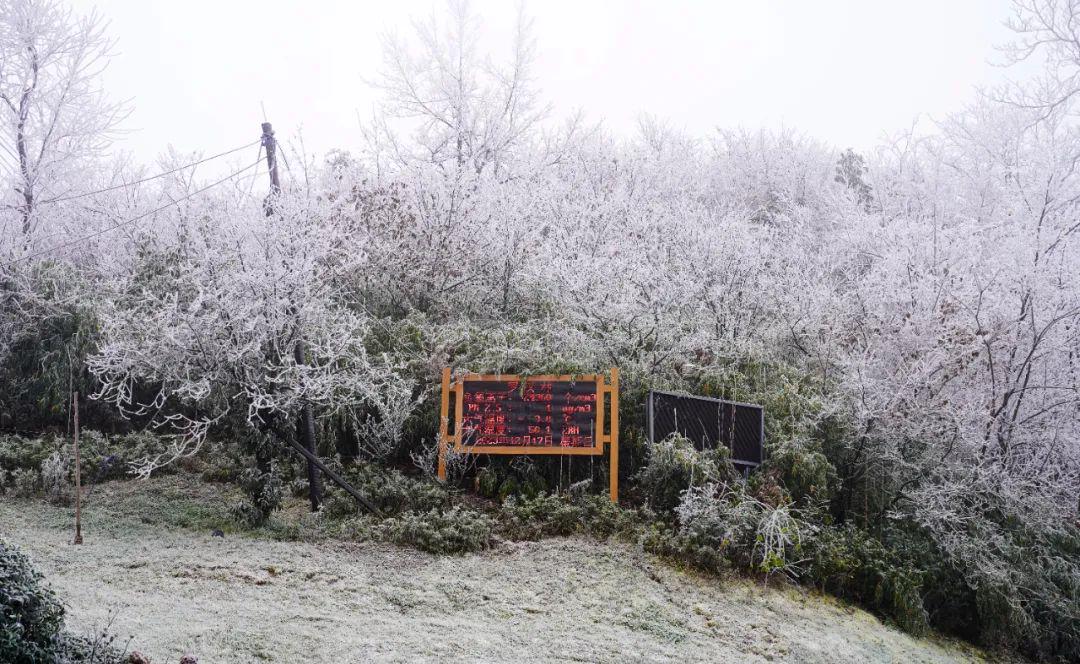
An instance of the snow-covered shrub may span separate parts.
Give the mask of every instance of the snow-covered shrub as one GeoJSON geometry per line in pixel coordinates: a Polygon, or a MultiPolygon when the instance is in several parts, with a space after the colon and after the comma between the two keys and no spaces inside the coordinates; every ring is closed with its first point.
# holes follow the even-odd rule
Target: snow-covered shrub
{"type": "Polygon", "coordinates": [[[17,435],[2,435],[0,439],[0,469],[12,471],[18,469],[22,469],[38,471],[49,456],[63,445],[64,441],[51,435],[45,435],[31,438],[17,435]]]}
{"type": "Polygon", "coordinates": [[[740,486],[708,484],[687,489],[676,510],[679,524],[679,533],[694,547],[711,547],[738,566],[768,575],[779,571],[796,579],[805,560],[805,549],[817,530],[815,526],[801,518],[789,504],[771,505],[760,501],[744,492],[740,486]]]}
{"type": "Polygon", "coordinates": [[[101,630],[91,636],[81,636],[63,630],[64,608],[50,588],[45,584],[43,576],[32,566],[26,556],[11,544],[0,538],[0,661],[12,664],[121,664],[127,660],[123,653],[113,645],[116,637],[107,630],[101,630]]]}
{"type": "MultiPolygon", "coordinates": [[[[449,486],[459,486],[466,475],[477,465],[477,456],[455,451],[452,445],[447,445],[445,458],[446,470],[446,481],[449,486]]],[[[439,446],[434,438],[429,441],[421,441],[419,448],[410,452],[410,457],[414,465],[427,476],[433,478],[437,476],[439,446]]]]}
{"type": "Polygon", "coordinates": [[[511,497],[504,502],[500,511],[501,531],[507,534],[510,539],[519,540],[536,540],[546,537],[571,535],[582,531],[585,527],[585,520],[580,506],[565,496],[544,494],[531,499],[527,498],[518,499],[511,497]]]}
{"type": "Polygon", "coordinates": [[[678,506],[684,492],[692,487],[698,487],[711,483],[733,481],[737,474],[730,462],[728,449],[723,446],[704,451],[697,450],[691,441],[678,434],[674,434],[648,447],[647,461],[635,477],[636,485],[649,506],[657,511],[670,512],[678,506]]]}
{"type": "Polygon", "coordinates": [[[11,544],[0,538],[0,662],[51,662],[56,652],[63,623],[64,609],[50,588],[45,585],[42,575],[33,568],[26,556],[11,544]]]}
{"type": "Polygon", "coordinates": [[[73,459],[69,457],[62,451],[54,451],[41,465],[41,479],[43,489],[49,499],[57,503],[64,503],[71,498],[70,492],[72,488],[70,477],[72,471],[73,459]]]}
{"type": "Polygon", "coordinates": [[[613,504],[607,496],[586,494],[578,496],[547,494],[540,494],[535,496],[510,497],[502,505],[498,513],[500,535],[512,540],[537,540],[545,537],[562,536],[583,533],[602,539],[617,535],[636,540],[643,524],[651,515],[644,516],[636,510],[625,509],[613,504]]]}
{"type": "Polygon", "coordinates": [[[116,645],[118,635],[105,629],[86,635],[73,633],[69,631],[62,632],[59,639],[56,664],[129,664],[133,661],[127,653],[116,645]]]}
{"type": "MultiPolygon", "coordinates": [[[[0,472],[7,470],[10,475],[26,476],[28,472],[37,476],[37,484],[51,496],[60,494],[62,476],[65,472],[70,485],[74,468],[71,437],[46,434],[38,437],[0,436],[0,472]]],[[[93,429],[82,429],[80,433],[80,460],[83,486],[95,483],[130,477],[133,462],[163,449],[168,444],[159,436],[147,431],[126,433],[109,436],[93,429]]]]}
{"type": "Polygon", "coordinates": [[[239,478],[239,484],[245,495],[247,500],[233,506],[232,510],[236,519],[248,526],[259,526],[264,524],[269,520],[271,513],[280,506],[283,496],[283,487],[280,477],[272,467],[267,473],[253,467],[245,470],[239,478]]]}
{"type": "Polygon", "coordinates": [[[40,472],[32,469],[18,468],[11,471],[6,471],[5,480],[5,492],[17,497],[29,497],[38,493],[41,489],[41,481],[40,472]]]}
{"type": "Polygon", "coordinates": [[[414,413],[419,401],[413,397],[413,386],[405,381],[392,381],[386,384],[384,388],[371,394],[368,405],[361,414],[354,410],[348,411],[347,415],[356,437],[360,454],[367,461],[386,462],[398,451],[406,422],[414,413]]]}
{"type": "Polygon", "coordinates": [[[87,365],[101,387],[94,396],[132,418],[148,419],[166,444],[140,460],[136,469],[141,476],[197,452],[212,433],[222,438],[256,435],[276,440],[294,435],[296,417],[308,404],[324,418],[353,412],[359,424],[379,436],[374,453],[391,443],[410,406],[413,383],[399,372],[399,361],[389,354],[368,352],[368,344],[380,321],[357,305],[349,276],[366,273],[365,235],[354,225],[335,218],[329,202],[302,191],[275,197],[275,215],[268,216],[254,201],[224,202],[228,215],[212,204],[181,216],[171,234],[164,234],[135,253],[134,266],[111,279],[107,304],[101,309],[101,343],[87,365]]]}
{"type": "MultiPolygon", "coordinates": [[[[159,435],[152,431],[144,430],[114,435],[108,435],[92,430],[85,430],[80,434],[86,443],[81,449],[81,453],[88,465],[84,464],[84,478],[89,477],[96,481],[106,481],[131,477],[140,460],[157,453],[168,445],[168,436],[159,435]]],[[[163,469],[163,472],[170,472],[176,469],[163,469]]]]}
{"type": "MultiPolygon", "coordinates": [[[[1014,500],[994,479],[996,472],[982,479],[954,475],[946,485],[952,490],[947,495],[927,496],[919,507],[920,522],[903,524],[911,531],[923,533],[934,542],[940,562],[955,574],[949,587],[954,598],[962,598],[978,620],[977,637],[983,643],[1022,650],[1035,658],[1073,660],[1080,656],[1080,568],[1080,524],[1061,520],[1048,510],[1014,500]]],[[[898,509],[892,518],[902,520],[904,512],[898,509]]]]}
{"type": "Polygon", "coordinates": [[[490,517],[480,512],[461,506],[455,506],[446,510],[434,509],[427,512],[407,512],[380,522],[371,528],[372,538],[414,547],[430,553],[453,554],[471,552],[488,548],[492,542],[494,523],[490,517]]]}
{"type": "MultiPolygon", "coordinates": [[[[367,464],[351,466],[344,471],[344,478],[384,514],[390,516],[408,512],[427,512],[449,506],[450,496],[445,487],[429,478],[411,478],[395,469],[389,469],[367,464]]],[[[359,513],[361,509],[354,498],[346,492],[335,487],[328,487],[326,503],[324,509],[330,517],[341,517],[359,513]]]]}
{"type": "MultiPolygon", "coordinates": [[[[982,100],[924,134],[901,134],[864,156],[838,152],[791,131],[718,131],[696,137],[645,120],[634,137],[543,122],[543,104],[527,74],[530,48],[515,49],[517,61],[500,68],[468,45],[483,43],[464,19],[446,33],[426,22],[417,59],[395,44],[381,88],[388,94],[359,158],[337,153],[322,167],[311,163],[268,204],[224,184],[197,195],[189,172],[99,201],[104,214],[69,214],[79,206],[41,206],[34,221],[61,231],[108,223],[176,200],[147,223],[0,268],[0,425],[64,421],[69,379],[83,390],[99,379],[98,406],[122,413],[162,434],[137,455],[142,474],[191,454],[210,438],[265,467],[310,404],[323,430],[346,429],[358,453],[379,461],[413,459],[426,474],[435,474],[436,389],[440,368],[505,373],[590,373],[617,365],[622,373],[622,478],[628,491],[667,513],[648,541],[711,568],[791,569],[807,545],[804,523],[845,529],[818,552],[822,582],[916,629],[919,597],[934,624],[952,629],[955,615],[975,616],[962,632],[990,643],[1016,644],[1034,657],[1078,659],[1076,497],[1080,491],[1080,234],[1077,227],[1080,137],[1071,119],[1076,98],[1048,110],[982,100]],[[639,404],[651,386],[765,404],[769,460],[743,491],[703,495],[707,482],[724,482],[682,444],[644,451],[639,404]],[[441,95],[451,60],[464,68],[477,94],[441,95]],[[409,115],[407,136],[388,119],[409,115]],[[933,583],[910,571],[933,570],[933,583]]],[[[1072,3],[1017,2],[1021,31],[1072,82],[1076,73],[1072,3]]],[[[38,441],[14,450],[0,438],[0,469],[35,483],[42,463],[56,449],[38,441]]],[[[524,476],[492,463],[475,478],[491,498],[533,493],[524,476]]],[[[567,531],[579,517],[562,504],[530,512],[520,500],[521,531],[567,531]]],[[[53,236],[20,236],[16,207],[0,206],[0,241],[14,259],[53,236]]],[[[476,457],[449,454],[451,486],[466,487],[476,457]]],[[[559,459],[537,460],[538,476],[550,482],[559,459]]],[[[42,176],[43,188],[71,188],[42,176]]],[[[394,497],[405,489],[371,486],[394,497]]]]}

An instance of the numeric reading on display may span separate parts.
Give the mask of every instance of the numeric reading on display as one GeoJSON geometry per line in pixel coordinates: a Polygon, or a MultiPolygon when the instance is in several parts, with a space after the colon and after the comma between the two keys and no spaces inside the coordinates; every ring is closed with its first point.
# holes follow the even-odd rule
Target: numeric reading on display
{"type": "Polygon", "coordinates": [[[465,445],[482,446],[592,447],[596,445],[597,385],[595,381],[525,381],[524,386],[517,380],[464,380],[462,390],[462,440],[465,445]]]}

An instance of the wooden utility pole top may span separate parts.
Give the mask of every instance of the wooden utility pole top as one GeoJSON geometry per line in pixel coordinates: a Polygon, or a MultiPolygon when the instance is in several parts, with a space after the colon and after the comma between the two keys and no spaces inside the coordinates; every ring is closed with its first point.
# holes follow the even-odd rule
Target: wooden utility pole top
{"type": "Polygon", "coordinates": [[[271,186],[269,194],[264,205],[267,216],[273,214],[272,198],[280,192],[280,184],[276,156],[276,142],[271,122],[264,122],[261,124],[262,132],[262,144],[266,151],[266,157],[271,186]]]}
{"type": "MultiPolygon", "coordinates": [[[[297,426],[297,438],[304,440],[303,445],[295,446],[308,460],[307,466],[309,486],[309,495],[312,511],[318,511],[323,501],[323,483],[318,471],[322,469],[327,472],[317,457],[316,433],[313,406],[308,400],[302,404],[297,426]]],[[[281,191],[276,156],[276,142],[271,122],[263,122],[261,126],[262,132],[262,144],[266,151],[268,171],[270,178],[270,191],[265,201],[264,207],[267,217],[274,214],[273,204],[281,191]]],[[[302,333],[298,322],[294,352],[294,358],[297,366],[305,365],[305,347],[302,333]]],[[[328,474],[331,479],[343,486],[374,512],[374,507],[360,496],[355,490],[341,483],[335,475],[328,474]]]]}

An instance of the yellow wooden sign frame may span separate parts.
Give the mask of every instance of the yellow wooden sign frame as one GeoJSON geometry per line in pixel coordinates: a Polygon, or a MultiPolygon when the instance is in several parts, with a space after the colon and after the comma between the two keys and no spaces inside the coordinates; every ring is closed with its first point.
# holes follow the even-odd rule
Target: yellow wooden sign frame
{"type": "Polygon", "coordinates": [[[438,458],[438,475],[441,480],[446,480],[446,457],[448,446],[452,443],[454,452],[472,454],[530,455],[603,455],[607,444],[610,467],[609,493],[612,503],[618,503],[618,393],[619,373],[617,368],[610,369],[610,379],[603,374],[585,375],[550,375],[524,376],[496,374],[465,374],[453,380],[451,368],[443,368],[442,382],[438,458]],[[546,382],[596,382],[596,423],[593,447],[477,445],[466,445],[462,439],[464,384],[468,381],[523,381],[527,383],[546,382]],[[610,425],[610,433],[604,434],[606,394],[610,396],[610,412],[606,414],[610,425]],[[451,394],[455,397],[454,409],[451,414],[450,401],[451,394]],[[453,433],[449,433],[451,418],[454,423],[453,433]]]}

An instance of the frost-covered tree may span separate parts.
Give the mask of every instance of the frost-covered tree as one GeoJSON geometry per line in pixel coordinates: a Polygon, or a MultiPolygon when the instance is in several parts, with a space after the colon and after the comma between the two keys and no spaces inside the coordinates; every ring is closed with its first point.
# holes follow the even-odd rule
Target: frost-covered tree
{"type": "Polygon", "coordinates": [[[111,280],[109,295],[101,310],[102,343],[88,365],[101,384],[97,397],[131,416],[148,418],[156,428],[175,433],[168,448],[135,469],[144,476],[168,462],[195,453],[214,429],[265,443],[293,435],[289,427],[304,404],[312,404],[322,416],[361,410],[385,424],[391,436],[413,407],[413,385],[398,374],[391,359],[370,354],[366,346],[373,322],[363,309],[353,306],[344,287],[350,275],[363,268],[366,257],[362,242],[344,225],[334,223],[320,203],[301,195],[282,195],[275,200],[275,214],[267,216],[252,201],[218,200],[185,211],[176,220],[174,231],[140,245],[130,270],[111,280]],[[302,364],[295,357],[296,339],[302,329],[307,353],[302,364]]]}
{"type": "MultiPolygon", "coordinates": [[[[356,156],[338,152],[323,166],[309,166],[306,189],[281,193],[270,218],[236,181],[206,190],[188,174],[96,197],[92,211],[55,206],[55,221],[97,228],[173,200],[150,224],[131,224],[3,276],[29,295],[1,300],[0,339],[34,339],[25,320],[71,320],[61,303],[84,302],[95,329],[89,364],[103,402],[172,434],[167,447],[137,467],[141,474],[196,451],[207,437],[258,448],[292,435],[298,409],[311,403],[324,429],[345,426],[369,458],[423,456],[435,419],[404,423],[418,401],[428,407],[441,367],[518,373],[583,372],[620,367],[629,433],[635,434],[636,399],[650,386],[709,392],[765,402],[771,459],[762,483],[780,478],[769,498],[771,551],[785,548],[789,518],[819,517],[807,540],[840,524],[882,544],[922,575],[947,574],[990,641],[1005,637],[1039,655],[1044,644],[1079,643],[1080,570],[1075,560],[1080,487],[1080,183],[1076,171],[1080,136],[1071,120],[1071,2],[1020,2],[1020,38],[1057,54],[1052,87],[1034,88],[1003,103],[986,99],[941,122],[933,134],[903,133],[861,155],[833,150],[795,132],[718,131],[694,137],[646,116],[633,136],[550,123],[531,75],[532,39],[522,18],[509,62],[498,66],[480,50],[479,22],[464,3],[452,3],[446,17],[418,23],[413,40],[388,40],[380,87],[386,95],[356,156]],[[303,362],[294,355],[302,331],[303,362]]],[[[726,514],[705,494],[693,498],[699,514],[726,514]]],[[[728,494],[731,510],[756,507],[728,494]]],[[[920,598],[917,578],[905,598],[920,598]]]]}
{"type": "Polygon", "coordinates": [[[76,179],[96,159],[102,156],[125,113],[124,105],[109,101],[100,86],[100,75],[109,58],[112,44],[105,34],[105,24],[96,12],[81,17],[56,0],[4,0],[0,5],[0,160],[10,187],[1,200],[17,210],[24,245],[38,226],[41,201],[65,197],[80,186],[76,179]]]}
{"type": "Polygon", "coordinates": [[[451,171],[465,169],[479,174],[489,167],[498,172],[518,152],[528,147],[549,109],[540,100],[533,74],[535,47],[531,21],[519,8],[509,59],[503,64],[480,52],[481,20],[466,0],[451,0],[443,17],[433,14],[428,20],[414,22],[412,40],[390,35],[383,43],[383,70],[375,85],[385,93],[385,101],[369,136],[390,158],[423,161],[451,171]],[[410,141],[403,141],[386,121],[393,117],[411,122],[413,131],[410,141]]]}

